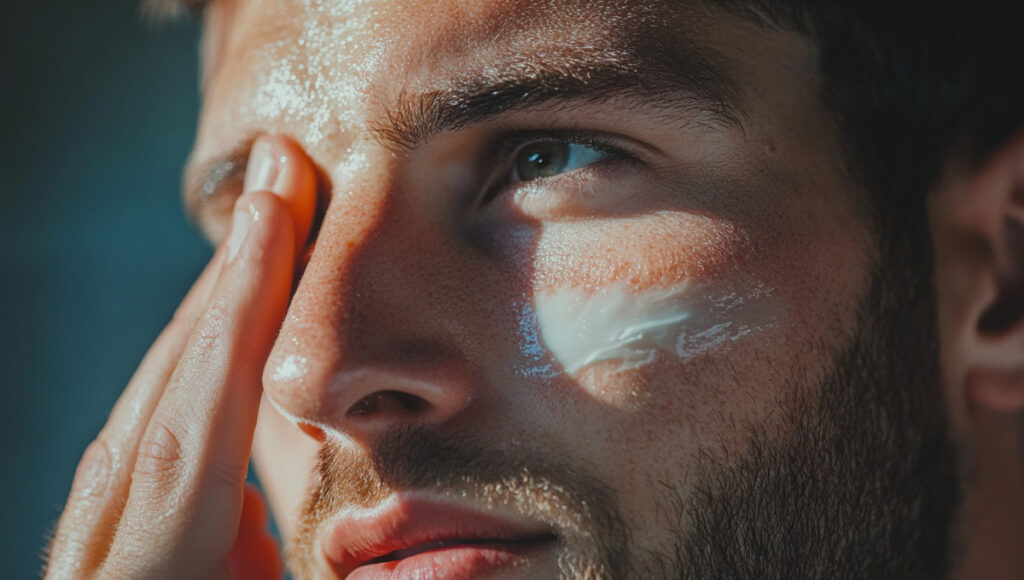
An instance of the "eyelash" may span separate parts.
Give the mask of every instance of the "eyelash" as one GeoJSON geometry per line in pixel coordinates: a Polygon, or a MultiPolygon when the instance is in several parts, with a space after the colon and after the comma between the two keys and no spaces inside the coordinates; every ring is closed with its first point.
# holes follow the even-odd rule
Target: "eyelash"
{"type": "Polygon", "coordinates": [[[610,156],[621,157],[629,156],[624,151],[605,140],[590,134],[573,131],[544,130],[546,131],[528,131],[512,133],[503,137],[498,143],[495,150],[495,156],[500,163],[506,163],[514,158],[521,148],[527,145],[543,142],[559,142],[585,146],[610,156]]]}
{"type": "Polygon", "coordinates": [[[574,170],[563,174],[526,181],[513,182],[511,177],[516,156],[525,146],[537,143],[557,142],[585,146],[603,154],[607,157],[595,164],[601,164],[611,161],[636,160],[635,156],[607,140],[590,133],[568,130],[534,130],[530,131],[519,131],[507,134],[500,138],[494,147],[493,154],[496,166],[500,167],[502,172],[499,180],[489,187],[481,198],[480,205],[490,202],[508,186],[547,180],[557,179],[580,170],[574,170]]]}

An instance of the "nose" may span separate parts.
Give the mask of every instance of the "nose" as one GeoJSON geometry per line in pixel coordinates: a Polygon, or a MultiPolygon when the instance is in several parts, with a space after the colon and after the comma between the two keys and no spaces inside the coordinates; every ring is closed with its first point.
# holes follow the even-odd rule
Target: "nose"
{"type": "Polygon", "coordinates": [[[313,249],[264,372],[264,389],[268,398],[280,412],[319,440],[327,436],[352,438],[368,446],[390,429],[403,426],[444,424],[468,408],[473,394],[470,371],[459,339],[460,329],[448,306],[457,302],[458,260],[442,231],[429,223],[413,195],[405,195],[386,172],[376,174],[346,185],[346,192],[332,196],[313,249]]]}
{"type": "MultiPolygon", "coordinates": [[[[436,365],[432,368],[399,368],[395,366],[367,365],[350,370],[342,370],[340,364],[323,360],[298,381],[281,378],[279,366],[274,372],[277,376],[264,381],[268,396],[277,409],[310,435],[319,440],[329,435],[347,437],[369,446],[389,429],[403,425],[440,424],[454,417],[467,407],[470,399],[468,384],[464,377],[436,365]]],[[[290,364],[285,358],[284,365],[290,364]]]]}

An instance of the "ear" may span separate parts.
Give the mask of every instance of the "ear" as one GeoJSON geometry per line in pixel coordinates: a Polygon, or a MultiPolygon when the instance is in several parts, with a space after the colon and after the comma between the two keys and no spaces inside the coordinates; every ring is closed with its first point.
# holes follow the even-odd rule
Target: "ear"
{"type": "Polygon", "coordinates": [[[935,252],[936,287],[943,369],[954,413],[963,421],[969,409],[1009,412],[1024,410],[1024,133],[1024,128],[978,164],[952,170],[929,206],[935,252]]]}

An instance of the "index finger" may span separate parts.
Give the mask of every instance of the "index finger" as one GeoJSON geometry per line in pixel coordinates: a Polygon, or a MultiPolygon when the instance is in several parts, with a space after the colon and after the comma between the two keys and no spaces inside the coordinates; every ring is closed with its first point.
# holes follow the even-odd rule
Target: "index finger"
{"type": "MultiPolygon", "coordinates": [[[[153,565],[181,566],[190,558],[210,563],[227,557],[237,532],[244,480],[261,392],[263,367],[287,307],[295,259],[293,213],[288,196],[261,191],[247,191],[236,206],[236,224],[227,243],[227,259],[224,271],[151,420],[136,463],[128,504],[111,551],[112,565],[150,560],[153,565]]],[[[272,184],[274,193],[287,191],[297,198],[313,196],[312,181],[298,180],[309,188],[302,192],[284,189],[297,183],[288,178],[290,169],[313,173],[308,158],[291,159],[279,176],[264,177],[261,184],[272,184]]],[[[267,150],[254,147],[253,155],[266,154],[267,150]]],[[[250,170],[261,172],[259,158],[250,170]]]]}

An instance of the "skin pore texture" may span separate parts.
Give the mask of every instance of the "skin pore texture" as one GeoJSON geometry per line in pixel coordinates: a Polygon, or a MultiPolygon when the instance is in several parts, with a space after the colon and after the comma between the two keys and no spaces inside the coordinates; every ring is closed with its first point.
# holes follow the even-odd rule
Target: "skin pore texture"
{"type": "Polygon", "coordinates": [[[847,167],[835,125],[819,99],[813,49],[799,36],[686,3],[448,1],[433,3],[320,0],[219,0],[207,8],[204,48],[204,111],[187,178],[187,200],[211,240],[223,240],[250,144],[258,134],[285,135],[314,161],[322,184],[314,234],[264,374],[264,394],[252,456],[288,549],[289,565],[299,578],[328,577],[340,567],[324,554],[340,519],[408,496],[427,497],[542,529],[557,540],[500,570],[509,577],[676,578],[938,578],[948,573],[958,492],[938,372],[928,273],[899,262],[876,238],[875,221],[847,167]],[[524,143],[572,143],[602,152],[600,161],[538,179],[517,181],[514,167],[524,143]],[[644,85],[618,91],[624,76],[644,85]]]}

